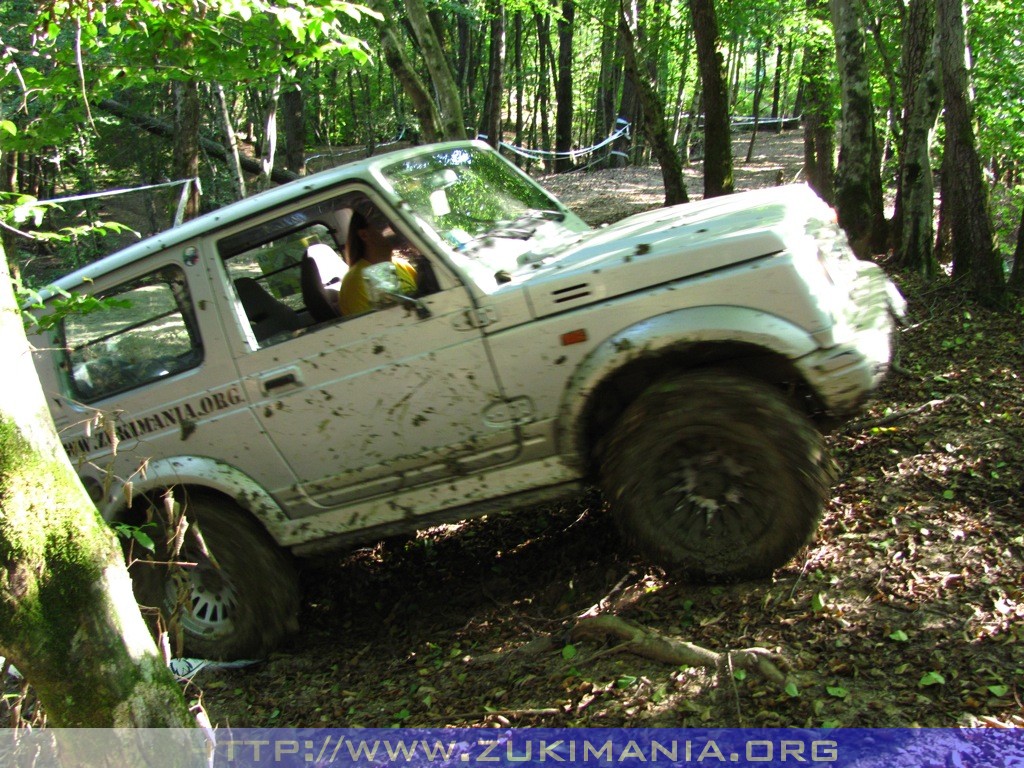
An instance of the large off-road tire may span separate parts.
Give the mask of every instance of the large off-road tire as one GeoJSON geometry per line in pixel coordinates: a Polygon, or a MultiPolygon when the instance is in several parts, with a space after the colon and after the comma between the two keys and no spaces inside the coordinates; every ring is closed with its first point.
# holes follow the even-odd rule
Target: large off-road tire
{"type": "Polygon", "coordinates": [[[178,556],[172,557],[168,541],[169,529],[164,508],[154,509],[156,553],[149,560],[196,564],[193,568],[137,562],[130,568],[137,600],[141,605],[160,609],[165,627],[169,628],[173,651],[176,636],[182,636],[185,655],[218,660],[257,659],[266,655],[288,635],[298,629],[297,615],[300,602],[298,575],[290,554],[282,550],[253,518],[224,497],[193,493],[184,498],[184,514],[189,524],[178,556]]]}
{"type": "Polygon", "coordinates": [[[789,560],[815,533],[832,479],[831,468],[820,433],[779,391],[761,382],[716,369],[672,376],[649,387],[624,411],[602,453],[603,489],[621,533],[638,552],[674,576],[703,581],[729,581],[766,576],[789,560]]]}

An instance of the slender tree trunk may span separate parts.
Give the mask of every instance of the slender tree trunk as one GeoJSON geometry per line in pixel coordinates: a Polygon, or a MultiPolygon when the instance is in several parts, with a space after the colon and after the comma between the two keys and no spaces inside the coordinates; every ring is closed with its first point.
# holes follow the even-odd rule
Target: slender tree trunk
{"type": "Polygon", "coordinates": [[[881,177],[881,155],[875,128],[871,91],[870,73],[865,53],[864,25],[859,0],[831,0],[830,4],[833,23],[842,97],[842,121],[839,162],[836,179],[836,206],[840,224],[847,233],[854,251],[863,257],[883,252],[887,244],[887,226],[884,214],[881,177]]]}
{"type": "MultiPolygon", "coordinates": [[[[804,170],[807,182],[821,198],[830,204],[834,204],[835,148],[835,102],[834,73],[835,67],[834,44],[830,37],[819,32],[808,37],[804,49],[801,88],[798,100],[804,116],[804,170]]],[[[808,15],[819,25],[828,25],[827,0],[807,0],[808,15]]]]}
{"type": "Polygon", "coordinates": [[[429,72],[431,82],[435,91],[441,119],[441,131],[445,139],[466,139],[466,126],[459,94],[459,89],[432,25],[423,0],[404,0],[409,22],[412,28],[421,54],[429,72]]]}
{"type": "Polygon", "coordinates": [[[490,19],[490,40],[487,85],[481,128],[491,146],[497,147],[502,140],[502,110],[504,98],[504,63],[506,51],[505,14],[503,5],[497,0],[492,0],[489,7],[490,19]]]}
{"type": "Polygon", "coordinates": [[[697,55],[701,73],[705,120],[704,125],[704,198],[733,193],[733,175],[728,91],[725,79],[723,58],[717,47],[719,35],[718,24],[713,0],[688,0],[695,35],[697,55]]]}
{"type": "Polygon", "coordinates": [[[755,68],[755,87],[753,101],[753,122],[750,141],[748,145],[745,161],[749,164],[752,160],[757,136],[759,129],[761,99],[766,75],[766,63],[763,43],[758,40],[755,68]]]}
{"type": "Polygon", "coordinates": [[[637,52],[637,39],[640,35],[638,16],[639,12],[634,0],[622,0],[621,32],[624,43],[626,69],[635,81],[643,110],[643,130],[660,164],[665,192],[665,206],[689,202],[685,186],[680,156],[672,142],[669,126],[666,122],[664,108],[660,95],[651,80],[641,75],[637,52]]]}
{"type": "Polygon", "coordinates": [[[515,11],[513,25],[514,33],[514,52],[513,56],[514,62],[515,84],[516,99],[515,108],[515,134],[514,143],[518,146],[523,145],[524,135],[524,109],[525,87],[523,67],[523,34],[524,28],[522,11],[515,11]]]}
{"type": "Polygon", "coordinates": [[[223,87],[219,82],[214,84],[214,88],[221,114],[222,123],[224,128],[225,143],[228,154],[237,200],[246,197],[246,186],[237,139],[226,95],[223,87]]]}
{"type": "Polygon", "coordinates": [[[782,118],[780,111],[781,105],[782,79],[782,74],[784,67],[784,47],[781,43],[776,46],[776,59],[773,77],[772,103],[770,116],[773,120],[782,118]]]}
{"type": "Polygon", "coordinates": [[[287,169],[301,176],[305,173],[306,126],[304,102],[304,95],[297,83],[282,94],[283,119],[285,142],[285,165],[287,169]]]}
{"type": "MultiPolygon", "coordinates": [[[[175,179],[197,179],[199,172],[199,153],[200,103],[198,83],[192,80],[183,82],[176,82],[173,87],[175,103],[174,138],[173,159],[175,179]]],[[[186,219],[194,218],[199,212],[199,186],[193,183],[189,185],[189,189],[184,214],[186,219]]]]}
{"type": "MultiPolygon", "coordinates": [[[[552,58],[550,40],[550,17],[539,12],[534,15],[535,23],[538,35],[538,63],[539,67],[538,108],[540,116],[541,146],[544,151],[551,151],[550,122],[550,83],[549,74],[552,58]]],[[[546,170],[552,170],[552,164],[545,162],[546,170]]]]}
{"type": "Polygon", "coordinates": [[[0,380],[0,646],[0,654],[15,662],[35,689],[52,725],[67,727],[188,727],[195,725],[176,682],[159,653],[138,610],[119,545],[99,515],[67,459],[49,416],[13,295],[5,254],[0,250],[0,342],[6,373],[0,380]]]}
{"type": "Polygon", "coordinates": [[[572,170],[574,164],[568,154],[572,148],[572,135],[574,102],[573,85],[573,38],[575,15],[575,0],[564,0],[562,4],[562,14],[557,24],[559,47],[556,92],[556,113],[555,146],[556,152],[563,153],[556,157],[555,172],[563,172],[572,170]]]}
{"type": "Polygon", "coordinates": [[[931,278],[939,273],[934,251],[934,189],[931,152],[936,122],[941,104],[941,93],[936,66],[936,32],[933,0],[913,0],[904,29],[902,66],[904,74],[903,96],[904,112],[899,178],[893,227],[898,264],[931,278]]]}
{"type": "Polygon", "coordinates": [[[964,28],[964,10],[961,0],[937,0],[936,5],[945,113],[946,136],[943,163],[943,227],[948,227],[947,235],[953,260],[953,278],[969,280],[973,291],[978,300],[990,306],[1001,306],[1005,298],[1005,281],[1001,259],[995,247],[988,207],[988,195],[974,133],[969,77],[966,62],[966,44],[964,28]]]}
{"type": "Polygon", "coordinates": [[[701,102],[701,84],[699,78],[695,83],[687,114],[687,118],[684,126],[681,144],[681,152],[684,164],[689,167],[691,155],[691,142],[693,135],[693,131],[696,123],[701,102]]]}
{"type": "MultiPolygon", "coordinates": [[[[684,101],[685,89],[688,82],[692,48],[692,31],[690,19],[687,18],[683,35],[684,42],[681,54],[682,61],[676,93],[672,129],[673,144],[680,147],[680,135],[683,128],[685,103],[684,101]]],[[[681,146],[685,153],[685,144],[681,146]]],[[[685,162],[685,154],[683,155],[685,162]]]]}
{"type": "Polygon", "coordinates": [[[277,143],[278,139],[277,132],[277,118],[282,76],[279,72],[274,78],[267,99],[264,116],[264,131],[260,164],[261,169],[260,180],[261,185],[265,187],[269,185],[276,158],[277,143]]]}
{"type": "Polygon", "coordinates": [[[602,141],[612,133],[617,118],[616,101],[622,78],[622,63],[619,54],[619,0],[607,0],[603,10],[599,78],[597,86],[594,143],[602,141]]]}
{"type": "MultiPolygon", "coordinates": [[[[889,47],[883,35],[883,26],[886,19],[880,16],[870,20],[869,26],[881,64],[881,68],[887,84],[888,96],[887,120],[888,130],[884,143],[883,158],[887,161],[892,158],[894,145],[899,146],[902,142],[899,117],[901,113],[900,104],[901,96],[896,69],[889,47]]],[[[902,3],[896,5],[902,17],[903,13],[902,3]]],[[[905,19],[900,27],[905,29],[905,19]]],[[[889,22],[894,23],[890,17],[889,22]]]]}

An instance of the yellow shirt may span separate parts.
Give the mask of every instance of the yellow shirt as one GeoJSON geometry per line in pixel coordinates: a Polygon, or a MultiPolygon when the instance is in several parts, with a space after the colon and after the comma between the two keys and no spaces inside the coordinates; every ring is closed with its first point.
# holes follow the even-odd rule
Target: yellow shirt
{"type": "MultiPolygon", "coordinates": [[[[362,272],[372,264],[364,259],[360,259],[349,270],[343,278],[339,293],[338,303],[341,314],[347,316],[364,313],[379,308],[372,305],[368,287],[362,272]]],[[[415,268],[405,258],[395,255],[390,262],[395,266],[401,293],[405,295],[414,295],[417,289],[415,268]]]]}

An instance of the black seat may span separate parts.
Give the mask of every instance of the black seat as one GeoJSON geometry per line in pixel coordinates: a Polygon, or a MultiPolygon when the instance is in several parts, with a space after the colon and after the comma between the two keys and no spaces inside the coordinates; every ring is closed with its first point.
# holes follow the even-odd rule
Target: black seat
{"type": "Polygon", "coordinates": [[[304,326],[297,312],[273,296],[253,278],[243,277],[235,280],[235,284],[242,306],[245,311],[257,340],[261,342],[278,333],[296,330],[304,326]]]}
{"type": "Polygon", "coordinates": [[[330,246],[320,243],[315,243],[307,248],[300,265],[300,281],[303,298],[307,310],[317,323],[339,318],[338,298],[343,278],[349,268],[343,258],[330,246]]]}

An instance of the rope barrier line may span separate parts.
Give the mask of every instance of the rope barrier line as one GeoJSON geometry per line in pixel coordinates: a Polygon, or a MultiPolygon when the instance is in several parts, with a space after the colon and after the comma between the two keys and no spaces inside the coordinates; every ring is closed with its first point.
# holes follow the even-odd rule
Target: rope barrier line
{"type": "MultiPolygon", "coordinates": [[[[561,158],[568,157],[574,162],[579,158],[593,153],[613,143],[623,136],[628,138],[630,134],[630,123],[620,117],[616,122],[620,127],[604,140],[597,144],[587,148],[560,152],[556,151],[526,149],[512,145],[506,142],[499,142],[499,146],[517,155],[528,159],[537,160],[548,157],[561,158]]],[[[485,134],[478,137],[486,139],[485,134]]]]}
{"type": "Polygon", "coordinates": [[[58,204],[68,202],[74,202],[111,196],[126,194],[153,189],[171,187],[179,185],[186,185],[194,183],[199,186],[199,178],[190,178],[181,180],[130,188],[110,190],[59,198],[54,198],[46,200],[38,200],[37,202],[41,204],[58,204]]]}

